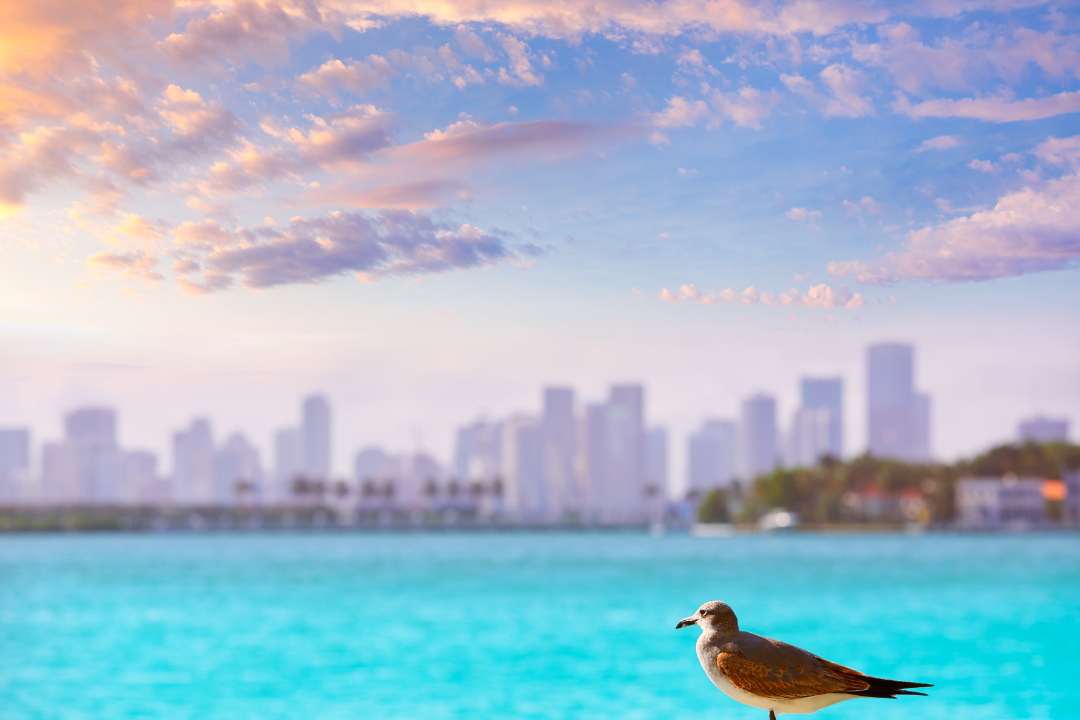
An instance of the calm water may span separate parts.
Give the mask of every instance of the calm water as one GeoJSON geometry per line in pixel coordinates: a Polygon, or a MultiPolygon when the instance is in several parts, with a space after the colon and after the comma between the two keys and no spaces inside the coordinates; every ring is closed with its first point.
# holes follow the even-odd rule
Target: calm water
{"type": "Polygon", "coordinates": [[[1080,537],[825,536],[700,539],[619,534],[576,535],[209,534],[160,536],[94,535],[0,537],[0,718],[304,719],[478,720],[484,718],[663,720],[766,717],[766,712],[737,705],[711,686],[694,657],[695,627],[675,632],[675,623],[705,600],[722,599],[733,605],[745,629],[781,638],[872,674],[937,683],[930,698],[851,701],[818,713],[821,718],[1010,719],[1080,717],[1080,537]]]}

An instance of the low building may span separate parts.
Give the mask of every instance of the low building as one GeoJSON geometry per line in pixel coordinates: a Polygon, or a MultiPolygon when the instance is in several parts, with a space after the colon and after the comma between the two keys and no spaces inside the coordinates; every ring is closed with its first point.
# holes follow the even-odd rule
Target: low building
{"type": "Polygon", "coordinates": [[[1066,495],[1063,502],[1063,506],[1062,519],[1064,523],[1075,526],[1080,526],[1080,470],[1064,473],[1063,479],[1066,489],[1066,495]]]}
{"type": "Polygon", "coordinates": [[[963,529],[993,529],[1037,526],[1046,522],[1046,502],[1043,492],[1044,479],[1034,478],[1018,478],[1013,474],[1009,473],[1001,478],[972,478],[960,480],[956,487],[957,524],[963,529]]]}

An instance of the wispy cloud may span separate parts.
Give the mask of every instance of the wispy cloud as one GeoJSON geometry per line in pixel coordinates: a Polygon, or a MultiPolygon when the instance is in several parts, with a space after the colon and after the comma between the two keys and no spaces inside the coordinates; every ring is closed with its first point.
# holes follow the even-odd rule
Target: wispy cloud
{"type": "Polygon", "coordinates": [[[1034,154],[1048,162],[1066,167],[1066,173],[1059,177],[1012,191],[1001,197],[992,209],[977,212],[908,233],[906,251],[891,253],[875,261],[844,261],[830,263],[828,269],[835,276],[852,277],[862,283],[879,284],[901,280],[958,281],[978,281],[1074,267],[1080,258],[1080,135],[1060,140],[1052,138],[1036,148],[1034,154]]]}
{"type": "Polygon", "coordinates": [[[781,293],[761,292],[751,285],[739,293],[730,288],[716,292],[704,292],[692,283],[680,287],[677,293],[665,288],[655,297],[660,301],[677,303],[688,302],[710,305],[724,304],[729,305],[735,304],[747,306],[758,304],[772,306],[858,309],[866,304],[863,294],[851,292],[846,285],[835,289],[825,284],[813,285],[803,294],[796,287],[781,293]]]}

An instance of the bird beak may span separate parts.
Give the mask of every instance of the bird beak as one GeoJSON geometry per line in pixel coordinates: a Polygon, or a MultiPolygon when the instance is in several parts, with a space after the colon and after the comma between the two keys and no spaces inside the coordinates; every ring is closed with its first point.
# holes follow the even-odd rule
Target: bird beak
{"type": "Polygon", "coordinates": [[[677,625],[675,629],[681,629],[687,626],[696,625],[699,621],[693,616],[682,619],[677,625]]]}

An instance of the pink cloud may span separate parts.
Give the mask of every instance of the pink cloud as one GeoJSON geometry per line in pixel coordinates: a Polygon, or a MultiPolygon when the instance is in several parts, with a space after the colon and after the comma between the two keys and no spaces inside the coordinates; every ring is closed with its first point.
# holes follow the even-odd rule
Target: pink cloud
{"type": "Polygon", "coordinates": [[[389,210],[377,216],[336,211],[320,217],[294,217],[284,231],[271,226],[229,231],[211,221],[187,223],[175,231],[174,251],[191,262],[174,266],[182,276],[177,280],[184,292],[201,293],[229,288],[238,275],[244,288],[265,288],[296,283],[318,283],[350,272],[368,282],[391,276],[427,275],[494,264],[515,257],[503,240],[468,224],[454,226],[421,213],[389,210]]]}
{"type": "Polygon", "coordinates": [[[805,294],[795,288],[779,293],[759,291],[751,285],[739,293],[730,288],[719,292],[703,292],[695,284],[682,285],[677,293],[664,287],[656,297],[660,301],[675,303],[690,302],[708,305],[724,304],[728,305],[737,304],[748,306],[758,304],[773,306],[835,308],[857,309],[865,306],[866,300],[862,294],[852,292],[846,285],[835,289],[823,283],[809,288],[805,294]]]}
{"type": "Polygon", "coordinates": [[[1015,101],[1010,93],[984,98],[938,99],[928,100],[913,105],[907,97],[900,95],[893,104],[894,110],[914,118],[937,117],[960,117],[1000,123],[1041,119],[1058,115],[1080,112],[1080,91],[1069,91],[1041,98],[1028,98],[1015,101]]]}
{"type": "Polygon", "coordinates": [[[835,276],[853,277],[860,282],[878,284],[908,279],[952,282],[985,280],[1074,267],[1080,258],[1080,162],[1057,149],[1080,143],[1080,136],[1063,140],[1051,139],[1034,150],[1070,166],[1061,177],[1010,192],[1001,197],[992,209],[977,212],[908,233],[906,251],[890,253],[875,261],[844,261],[829,263],[829,272],[835,276]]]}
{"type": "Polygon", "coordinates": [[[375,89],[388,89],[392,78],[398,74],[386,59],[377,55],[370,55],[366,60],[359,62],[349,59],[345,62],[333,59],[327,61],[317,68],[300,76],[299,82],[326,96],[335,96],[339,90],[345,90],[353,95],[362,97],[375,89]]]}

